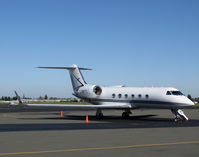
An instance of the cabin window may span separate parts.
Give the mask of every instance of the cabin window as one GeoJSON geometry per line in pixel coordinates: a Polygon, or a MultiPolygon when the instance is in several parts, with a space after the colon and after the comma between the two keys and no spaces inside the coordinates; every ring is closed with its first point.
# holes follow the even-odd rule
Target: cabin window
{"type": "Polygon", "coordinates": [[[112,98],[115,98],[115,94],[112,94],[112,98]]]}
{"type": "Polygon", "coordinates": [[[145,96],[148,100],[149,96],[147,93],[145,96]]]}
{"type": "Polygon", "coordinates": [[[133,94],[130,96],[133,98],[136,96],[133,94]]]}
{"type": "Polygon", "coordinates": [[[128,98],[128,94],[125,94],[125,98],[128,98]]]}
{"type": "Polygon", "coordinates": [[[122,94],[118,94],[118,97],[121,98],[122,96],[122,94]]]}
{"type": "Polygon", "coordinates": [[[137,96],[140,98],[143,96],[140,94],[137,96]]]}

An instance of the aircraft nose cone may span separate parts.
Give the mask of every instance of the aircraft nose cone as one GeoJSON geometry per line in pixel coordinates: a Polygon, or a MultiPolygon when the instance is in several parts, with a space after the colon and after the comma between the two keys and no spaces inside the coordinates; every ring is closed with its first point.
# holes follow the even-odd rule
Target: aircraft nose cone
{"type": "Polygon", "coordinates": [[[187,104],[191,106],[194,106],[195,105],[194,102],[193,102],[189,99],[187,97],[187,104]]]}

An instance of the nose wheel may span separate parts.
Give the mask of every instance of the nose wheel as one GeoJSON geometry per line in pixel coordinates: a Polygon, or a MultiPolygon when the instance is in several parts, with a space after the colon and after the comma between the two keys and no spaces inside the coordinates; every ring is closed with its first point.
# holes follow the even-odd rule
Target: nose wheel
{"type": "Polygon", "coordinates": [[[186,121],[187,120],[185,120],[182,118],[176,117],[174,120],[176,124],[181,124],[186,121]]]}

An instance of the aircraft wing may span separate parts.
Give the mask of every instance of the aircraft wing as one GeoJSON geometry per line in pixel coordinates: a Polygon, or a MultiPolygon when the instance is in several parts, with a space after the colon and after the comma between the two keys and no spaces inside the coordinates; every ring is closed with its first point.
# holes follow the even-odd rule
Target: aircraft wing
{"type": "Polygon", "coordinates": [[[132,107],[128,104],[124,103],[114,103],[108,102],[110,103],[104,103],[101,105],[87,105],[71,104],[24,104],[24,106],[36,107],[40,107],[55,108],[94,108],[109,109],[125,109],[130,108],[132,107]]]}
{"type": "Polygon", "coordinates": [[[103,102],[102,104],[98,105],[88,105],[72,104],[27,104],[23,103],[21,99],[17,93],[15,90],[15,92],[16,96],[19,102],[18,106],[19,105],[20,106],[37,107],[55,108],[72,108],[76,109],[81,108],[89,109],[90,108],[94,108],[99,109],[97,108],[106,109],[129,109],[133,107],[129,104],[125,103],[109,102],[103,102]]]}

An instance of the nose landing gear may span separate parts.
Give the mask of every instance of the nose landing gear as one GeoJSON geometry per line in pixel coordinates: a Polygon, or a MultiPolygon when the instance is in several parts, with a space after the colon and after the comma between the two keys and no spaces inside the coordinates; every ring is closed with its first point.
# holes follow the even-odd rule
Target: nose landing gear
{"type": "Polygon", "coordinates": [[[187,116],[186,116],[182,110],[178,109],[172,109],[171,112],[176,116],[175,119],[175,123],[182,123],[189,120],[187,116]]]}

